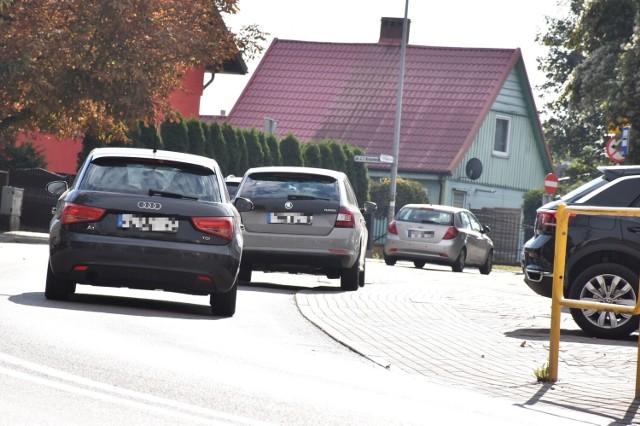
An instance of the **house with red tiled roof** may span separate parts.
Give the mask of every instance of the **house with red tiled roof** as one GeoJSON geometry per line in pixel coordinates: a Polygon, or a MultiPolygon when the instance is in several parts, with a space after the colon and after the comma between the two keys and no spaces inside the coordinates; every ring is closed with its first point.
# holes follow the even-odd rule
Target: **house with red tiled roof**
{"type": "MultiPolygon", "coordinates": [[[[432,203],[452,205],[476,209],[520,209],[524,192],[541,187],[546,174],[552,172],[552,162],[542,131],[520,49],[440,47],[422,46],[407,44],[398,161],[398,176],[422,182],[432,203]]],[[[304,144],[326,139],[338,140],[360,147],[369,155],[392,154],[393,147],[403,19],[382,17],[379,43],[332,43],[274,39],[227,118],[233,126],[245,128],[262,128],[266,116],[277,121],[276,137],[282,138],[291,133],[304,144]]],[[[369,174],[374,179],[390,176],[390,165],[368,163],[369,174]]]]}

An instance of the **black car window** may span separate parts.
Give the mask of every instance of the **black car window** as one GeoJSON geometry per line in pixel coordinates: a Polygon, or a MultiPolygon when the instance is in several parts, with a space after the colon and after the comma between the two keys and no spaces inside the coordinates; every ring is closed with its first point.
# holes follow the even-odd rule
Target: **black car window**
{"type": "Polygon", "coordinates": [[[278,173],[258,173],[248,176],[244,181],[241,194],[237,195],[250,199],[255,198],[286,198],[290,196],[304,196],[333,201],[340,201],[339,186],[337,179],[327,176],[304,174],[278,173]]]}
{"type": "Polygon", "coordinates": [[[475,231],[481,232],[482,230],[482,226],[477,219],[472,213],[468,212],[467,213],[470,223],[472,229],[475,231]]]}
{"type": "Polygon", "coordinates": [[[596,191],[592,196],[581,199],[580,202],[587,205],[607,207],[626,207],[637,206],[640,195],[640,176],[631,176],[618,178],[609,186],[600,191],[596,191]]]}
{"type": "Polygon", "coordinates": [[[462,228],[467,229],[472,229],[470,220],[466,212],[462,212],[461,211],[460,216],[462,223],[462,228]]]}
{"type": "Polygon", "coordinates": [[[182,163],[159,162],[140,159],[122,158],[100,158],[90,164],[78,188],[84,190],[118,192],[145,195],[149,195],[150,191],[159,191],[202,200],[220,202],[221,196],[213,171],[205,167],[182,163]]]}

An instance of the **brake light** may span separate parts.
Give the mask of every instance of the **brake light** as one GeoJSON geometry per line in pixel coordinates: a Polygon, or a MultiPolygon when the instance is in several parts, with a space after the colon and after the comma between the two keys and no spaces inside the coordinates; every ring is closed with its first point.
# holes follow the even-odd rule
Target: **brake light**
{"type": "Polygon", "coordinates": [[[442,239],[445,240],[450,240],[455,238],[459,233],[459,232],[455,226],[449,226],[449,227],[444,235],[442,239]]]}
{"type": "Polygon", "coordinates": [[[233,238],[233,220],[229,217],[192,217],[192,222],[196,229],[206,233],[224,238],[230,240],[233,238]]]}
{"type": "MultiPolygon", "coordinates": [[[[543,232],[555,232],[555,228],[557,224],[557,210],[543,210],[539,209],[537,212],[535,228],[536,233],[543,232]]],[[[569,213],[569,222],[577,215],[575,213],[569,213]]]]}
{"type": "Polygon", "coordinates": [[[355,217],[352,211],[345,207],[341,206],[338,213],[335,224],[335,227],[342,228],[355,228],[355,217]]]}
{"type": "Polygon", "coordinates": [[[397,221],[393,220],[388,224],[387,229],[390,234],[392,234],[397,235],[398,233],[397,229],[396,222],[397,221]]]}
{"type": "Polygon", "coordinates": [[[66,203],[61,216],[61,222],[63,225],[88,222],[97,222],[103,217],[106,212],[105,209],[70,203],[66,203]]]}

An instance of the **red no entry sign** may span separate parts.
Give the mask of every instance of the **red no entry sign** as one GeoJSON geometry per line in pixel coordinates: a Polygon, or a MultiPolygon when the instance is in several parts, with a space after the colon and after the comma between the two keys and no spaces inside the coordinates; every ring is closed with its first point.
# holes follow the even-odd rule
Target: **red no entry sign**
{"type": "Polygon", "coordinates": [[[553,194],[557,192],[558,186],[558,178],[554,173],[550,173],[546,175],[544,182],[544,187],[545,191],[549,194],[553,194]]]}

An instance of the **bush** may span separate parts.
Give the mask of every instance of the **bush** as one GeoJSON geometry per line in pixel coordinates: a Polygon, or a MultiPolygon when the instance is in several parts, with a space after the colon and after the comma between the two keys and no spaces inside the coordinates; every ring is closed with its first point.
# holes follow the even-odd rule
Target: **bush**
{"type": "MultiPolygon", "coordinates": [[[[402,206],[413,203],[420,204],[429,204],[430,202],[426,193],[423,187],[419,182],[412,180],[400,178],[398,177],[396,181],[396,197],[394,217],[402,206]]],[[[381,182],[373,185],[371,191],[371,198],[377,205],[376,217],[381,218],[387,217],[389,212],[389,203],[390,179],[385,177],[381,182]]]]}

